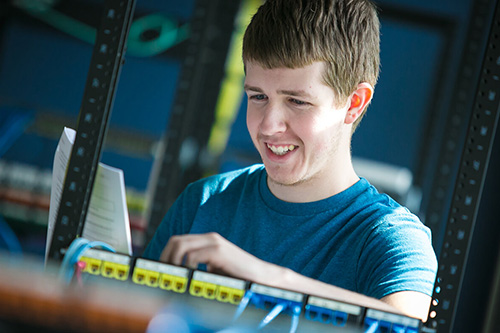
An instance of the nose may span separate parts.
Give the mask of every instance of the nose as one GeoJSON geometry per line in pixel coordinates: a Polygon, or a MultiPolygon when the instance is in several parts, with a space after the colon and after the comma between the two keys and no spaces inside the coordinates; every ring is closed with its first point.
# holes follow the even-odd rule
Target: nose
{"type": "Polygon", "coordinates": [[[286,116],[285,112],[281,106],[272,103],[270,103],[264,108],[262,117],[259,128],[262,135],[270,136],[282,133],[286,131],[287,125],[286,116]]]}

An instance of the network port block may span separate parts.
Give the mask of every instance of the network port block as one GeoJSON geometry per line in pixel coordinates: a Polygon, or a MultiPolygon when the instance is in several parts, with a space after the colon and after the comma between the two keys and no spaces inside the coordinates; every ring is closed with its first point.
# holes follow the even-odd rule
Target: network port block
{"type": "Polygon", "coordinates": [[[239,304],[245,292],[247,285],[246,281],[201,271],[194,271],[190,284],[189,293],[194,296],[210,299],[214,299],[223,302],[235,304],[239,304]]]}
{"type": "Polygon", "coordinates": [[[137,257],[132,277],[132,281],[137,284],[155,288],[158,287],[165,290],[173,291],[179,293],[183,293],[186,291],[188,283],[190,270],[184,267],[180,267],[158,262],[140,258],[137,257]]]}
{"type": "Polygon", "coordinates": [[[250,288],[253,294],[251,299],[251,303],[258,308],[262,308],[267,310],[271,310],[275,306],[279,304],[285,304],[284,312],[293,315],[293,310],[297,307],[302,308],[303,303],[305,295],[303,294],[291,291],[280,289],[258,284],[257,283],[253,283],[250,288]]]}
{"type": "Polygon", "coordinates": [[[363,309],[362,307],[343,302],[326,299],[310,295],[305,306],[305,318],[309,320],[321,322],[327,324],[331,324],[338,327],[350,327],[357,326],[362,322],[363,309]]]}
{"type": "Polygon", "coordinates": [[[383,333],[416,333],[420,332],[421,325],[421,321],[417,319],[390,313],[373,309],[367,309],[365,317],[364,324],[365,329],[369,329],[371,326],[376,327],[376,331],[375,329],[374,332],[383,333]]]}
{"type": "Polygon", "coordinates": [[[82,272],[97,275],[122,281],[127,281],[130,268],[130,262],[131,258],[129,256],[117,253],[102,250],[92,249],[87,249],[78,260],[86,264],[82,272]]]}

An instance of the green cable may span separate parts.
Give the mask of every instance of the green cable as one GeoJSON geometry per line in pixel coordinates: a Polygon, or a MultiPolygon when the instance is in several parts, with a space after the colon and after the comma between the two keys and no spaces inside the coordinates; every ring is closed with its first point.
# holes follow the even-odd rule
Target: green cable
{"type": "MultiPolygon", "coordinates": [[[[161,53],[183,41],[189,36],[189,25],[185,24],[179,27],[175,21],[160,14],[155,13],[135,19],[131,25],[128,38],[127,51],[130,55],[140,57],[150,57],[161,53]],[[142,36],[145,31],[154,30],[159,31],[159,36],[150,40],[143,40],[142,36]]],[[[91,44],[95,43],[97,29],[62,13],[52,8],[53,2],[49,3],[22,1],[15,1],[14,5],[32,16],[49,25],[72,36],[91,44]]]]}

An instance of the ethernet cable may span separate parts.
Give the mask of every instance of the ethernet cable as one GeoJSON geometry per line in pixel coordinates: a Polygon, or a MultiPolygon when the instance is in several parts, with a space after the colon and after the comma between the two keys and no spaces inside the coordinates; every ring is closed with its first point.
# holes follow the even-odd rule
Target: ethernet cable
{"type": "Polygon", "coordinates": [[[277,303],[274,307],[266,316],[261,322],[258,327],[258,329],[261,329],[267,325],[273,320],[287,307],[287,303],[283,302],[277,303]]]}
{"type": "Polygon", "coordinates": [[[251,290],[247,290],[245,294],[242,298],[238,306],[233,318],[233,322],[235,322],[240,316],[246,308],[249,303],[250,300],[253,295],[253,293],[251,290]]]}
{"type": "Polygon", "coordinates": [[[405,327],[399,326],[397,326],[393,324],[392,327],[392,332],[397,333],[405,333],[406,330],[405,327]]]}
{"type": "Polygon", "coordinates": [[[379,325],[379,321],[373,321],[370,325],[366,330],[365,333],[373,333],[377,332],[379,325]]]}
{"type": "Polygon", "coordinates": [[[290,331],[290,333],[295,333],[297,329],[299,320],[299,318],[301,311],[301,307],[297,305],[293,307],[292,312],[293,313],[292,317],[292,321],[290,331]]]}
{"type": "Polygon", "coordinates": [[[60,268],[59,274],[59,278],[66,283],[70,283],[72,278],[74,274],[74,268],[76,264],[84,252],[90,248],[99,247],[108,251],[112,252],[116,252],[115,249],[106,243],[98,241],[90,241],[84,238],[76,238],[70,245],[65,254],[60,268]]]}

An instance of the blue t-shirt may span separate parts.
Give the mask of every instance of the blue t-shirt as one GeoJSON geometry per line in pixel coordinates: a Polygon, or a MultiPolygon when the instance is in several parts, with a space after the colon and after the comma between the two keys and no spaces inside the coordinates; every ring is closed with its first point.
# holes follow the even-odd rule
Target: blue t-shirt
{"type": "Polygon", "coordinates": [[[262,164],[206,178],[189,185],[169,210],[142,256],[157,260],[171,235],[216,232],[244,250],[265,261],[289,268],[303,275],[378,299],[398,291],[418,291],[431,296],[437,267],[437,260],[432,247],[430,231],[418,218],[385,194],[381,194],[363,178],[346,190],[327,199],[306,203],[291,203],[280,200],[271,193],[267,185],[267,174],[262,164]]]}

